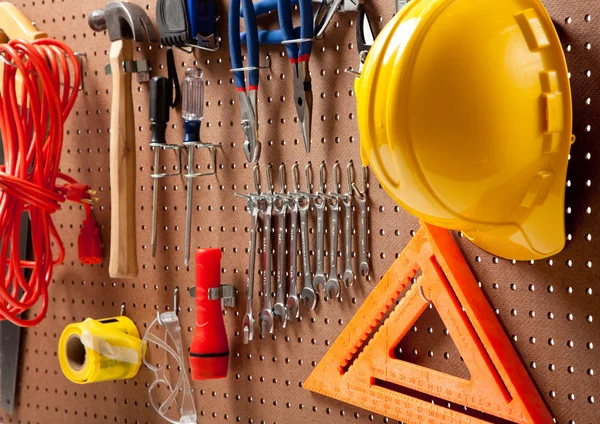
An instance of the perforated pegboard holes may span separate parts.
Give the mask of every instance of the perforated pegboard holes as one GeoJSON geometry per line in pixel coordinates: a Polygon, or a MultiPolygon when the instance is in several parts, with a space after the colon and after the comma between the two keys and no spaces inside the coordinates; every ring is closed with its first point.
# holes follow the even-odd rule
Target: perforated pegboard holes
{"type": "MultiPolygon", "coordinates": [[[[599,149],[595,134],[600,124],[596,101],[600,87],[593,81],[600,73],[597,55],[600,37],[595,24],[600,4],[584,0],[544,1],[560,31],[571,74],[577,142],[572,146],[565,207],[567,247],[563,253],[546,261],[515,263],[492,257],[458,237],[461,248],[481,286],[558,423],[596,423],[600,415],[597,388],[600,301],[597,288],[597,184],[599,149]]],[[[56,223],[67,250],[64,264],[56,269],[50,289],[51,304],[47,320],[38,328],[24,331],[16,414],[12,419],[0,414],[0,423],[158,423],[158,419],[148,402],[147,389],[152,377],[143,369],[135,380],[90,386],[73,386],[62,376],[54,353],[61,330],[68,324],[89,317],[105,317],[117,314],[122,301],[127,304],[127,313],[142,332],[158,312],[170,306],[173,286],[182,288],[180,316],[184,346],[190,346],[196,307],[184,290],[194,285],[194,275],[183,266],[182,254],[185,208],[185,183],[175,178],[160,185],[159,239],[162,243],[156,260],[149,255],[150,231],[152,153],[149,144],[148,86],[134,82],[137,157],[139,278],[131,281],[111,281],[104,266],[86,267],[79,265],[75,241],[79,231],[71,215],[83,212],[70,205],[56,215],[56,223]]],[[[309,393],[300,386],[408,241],[419,223],[394,204],[371,175],[370,196],[372,275],[343,294],[343,302],[323,302],[316,312],[303,314],[302,322],[245,346],[239,333],[245,304],[224,314],[232,353],[230,377],[224,381],[193,383],[200,421],[253,423],[350,422],[393,422],[351,406],[309,393]]],[[[259,119],[264,150],[262,164],[349,161],[360,163],[353,78],[342,71],[358,64],[355,36],[355,15],[348,13],[335,16],[323,39],[315,42],[311,63],[315,99],[312,154],[306,157],[293,102],[289,62],[281,46],[261,48],[261,58],[271,53],[272,67],[261,74],[259,119]]],[[[251,169],[243,158],[237,95],[230,74],[227,39],[215,54],[201,54],[197,60],[176,50],[176,62],[182,76],[184,68],[198,64],[206,77],[206,101],[202,139],[225,146],[218,154],[218,175],[194,182],[193,247],[223,247],[222,282],[236,284],[243,300],[248,264],[247,256],[249,216],[233,192],[249,192],[251,169]]],[[[44,31],[86,53],[84,89],[67,124],[61,169],[98,190],[101,199],[94,210],[105,244],[109,241],[110,209],[108,156],[111,86],[102,69],[108,60],[109,38],[88,28],[87,13],[106,4],[100,0],[24,0],[16,3],[44,31]]],[[[407,360],[448,372],[461,363],[432,312],[427,312],[399,347],[407,360]]],[[[148,56],[156,74],[165,75],[164,49],[136,44],[136,57],[148,56]]],[[[393,2],[369,2],[367,6],[377,30],[393,16],[393,2]]],[[[183,135],[179,112],[173,111],[168,132],[169,142],[179,143],[183,135]]],[[[217,2],[222,37],[228,2],[217,2]]],[[[153,17],[155,3],[136,1],[153,17]]]]}

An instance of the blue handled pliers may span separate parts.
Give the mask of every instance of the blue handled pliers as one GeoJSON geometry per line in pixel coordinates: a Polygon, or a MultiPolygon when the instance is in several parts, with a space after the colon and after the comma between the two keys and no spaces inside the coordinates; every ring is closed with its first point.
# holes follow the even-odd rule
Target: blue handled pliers
{"type": "MultiPolygon", "coordinates": [[[[258,31],[258,39],[265,44],[284,44],[293,68],[293,82],[295,103],[297,111],[297,115],[301,125],[306,151],[310,153],[312,126],[312,118],[313,100],[312,83],[309,68],[309,64],[312,48],[312,40],[314,36],[314,25],[312,5],[312,0],[262,0],[254,5],[254,14],[264,14],[274,10],[278,11],[280,30],[270,31],[258,31]],[[299,4],[301,23],[300,29],[294,28],[292,18],[292,4],[299,4]]],[[[241,38],[249,41],[249,32],[241,38]]]]}
{"type": "Polygon", "coordinates": [[[241,114],[241,125],[245,134],[244,151],[248,162],[256,162],[260,159],[261,145],[258,135],[258,121],[257,94],[259,83],[259,50],[258,33],[254,8],[252,0],[237,0],[231,0],[229,13],[228,26],[230,44],[230,54],[233,70],[235,83],[239,94],[241,114]],[[240,28],[241,8],[243,6],[243,15],[245,20],[248,67],[243,69],[240,28]],[[248,87],[246,87],[245,74],[246,69],[248,73],[248,87]]]}

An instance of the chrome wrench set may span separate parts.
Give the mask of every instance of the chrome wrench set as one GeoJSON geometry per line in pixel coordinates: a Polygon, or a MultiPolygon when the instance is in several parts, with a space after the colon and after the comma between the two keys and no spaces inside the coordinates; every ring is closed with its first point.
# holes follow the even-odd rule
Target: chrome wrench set
{"type": "Polygon", "coordinates": [[[367,168],[362,167],[362,189],[355,182],[354,164],[350,161],[346,167],[347,183],[342,191],[341,177],[342,173],[339,161],[333,165],[332,185],[327,188],[327,164],[322,162],[319,168],[319,188],[313,193],[311,162],[305,168],[305,190],[300,189],[300,166],[296,161],[291,168],[291,188],[286,185],[286,166],[282,163],[279,168],[279,191],[275,191],[273,180],[273,167],[271,163],[265,168],[266,187],[261,187],[261,172],[258,164],[253,167],[254,193],[235,195],[247,200],[246,208],[251,218],[248,276],[246,295],[246,313],[243,320],[244,344],[254,340],[254,286],[256,275],[262,276],[262,285],[259,294],[262,300],[258,318],[262,338],[273,333],[277,322],[285,329],[288,322],[299,318],[301,307],[312,310],[316,308],[321,290],[328,299],[339,298],[343,287],[350,288],[359,276],[365,277],[369,274],[367,168]],[[312,267],[310,212],[316,212],[316,231],[315,268],[312,267]],[[360,253],[358,273],[354,273],[352,257],[357,256],[354,252],[354,233],[358,233],[360,253]],[[263,256],[261,273],[256,271],[257,250],[263,256]],[[343,235],[343,252],[338,251],[341,231],[343,235]],[[359,224],[354,222],[355,210],[360,212],[359,224]],[[325,258],[329,256],[329,268],[326,274],[325,258]],[[262,227],[262,244],[257,240],[262,227]],[[344,263],[344,269],[338,269],[338,261],[344,263]],[[298,252],[300,256],[301,269],[298,268],[298,252]],[[329,238],[329,251],[324,243],[329,238]],[[276,283],[274,292],[273,279],[276,283]]]}

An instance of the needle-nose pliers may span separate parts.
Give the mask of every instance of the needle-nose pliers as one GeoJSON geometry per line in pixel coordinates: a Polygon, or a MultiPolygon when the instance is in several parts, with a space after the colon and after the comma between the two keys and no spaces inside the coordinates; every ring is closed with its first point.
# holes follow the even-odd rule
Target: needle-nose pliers
{"type": "MultiPolygon", "coordinates": [[[[306,151],[310,153],[312,126],[312,113],[313,103],[312,82],[309,69],[309,65],[314,34],[314,24],[311,0],[262,0],[254,5],[254,16],[277,10],[280,27],[280,30],[266,31],[258,31],[258,40],[264,44],[284,44],[293,69],[293,78],[294,96],[298,119],[301,125],[306,151]],[[301,24],[299,28],[294,28],[292,18],[292,6],[295,2],[299,4],[301,24]]],[[[249,33],[242,34],[242,41],[249,41],[249,33]]]]}
{"type": "Polygon", "coordinates": [[[241,114],[241,125],[245,134],[244,151],[248,162],[256,162],[260,159],[261,146],[258,133],[258,122],[257,93],[259,85],[259,50],[258,33],[254,8],[252,0],[231,0],[229,14],[228,23],[230,54],[233,70],[235,83],[239,94],[241,114]],[[240,20],[242,13],[241,7],[243,7],[243,15],[246,29],[245,38],[247,46],[248,66],[244,69],[241,48],[240,20]],[[246,88],[245,71],[248,71],[248,86],[246,88]]]}

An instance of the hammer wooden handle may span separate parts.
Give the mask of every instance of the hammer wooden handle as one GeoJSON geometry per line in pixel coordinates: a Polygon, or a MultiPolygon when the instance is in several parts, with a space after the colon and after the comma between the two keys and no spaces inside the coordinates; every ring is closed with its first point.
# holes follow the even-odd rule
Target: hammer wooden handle
{"type": "Polygon", "coordinates": [[[131,40],[117,40],[112,43],[110,53],[110,61],[112,76],[112,91],[110,150],[111,222],[111,236],[109,274],[111,278],[135,278],[138,274],[136,232],[136,204],[135,200],[136,178],[136,163],[135,128],[132,92],[132,74],[124,72],[122,63],[133,60],[133,48],[131,40]]]}

